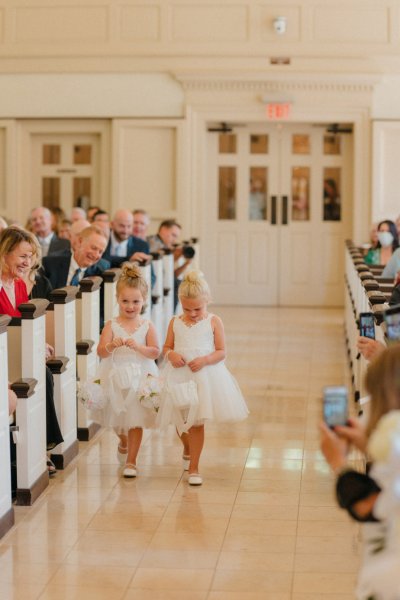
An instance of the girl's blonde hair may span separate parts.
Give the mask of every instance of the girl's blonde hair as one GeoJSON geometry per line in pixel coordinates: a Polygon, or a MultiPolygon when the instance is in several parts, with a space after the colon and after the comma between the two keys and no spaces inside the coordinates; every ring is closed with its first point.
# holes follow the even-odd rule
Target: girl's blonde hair
{"type": "Polygon", "coordinates": [[[3,230],[3,231],[0,235],[0,274],[3,272],[5,257],[13,251],[21,243],[26,242],[31,246],[32,252],[32,259],[29,277],[33,282],[36,271],[41,265],[41,248],[35,236],[30,232],[16,225],[12,225],[3,230]]]}
{"type": "Polygon", "coordinates": [[[369,436],[376,426],[382,416],[392,410],[400,409],[400,344],[389,348],[383,352],[374,360],[370,363],[365,379],[366,387],[371,397],[369,421],[367,427],[367,435],[369,436]]]}
{"type": "Polygon", "coordinates": [[[133,264],[128,262],[123,264],[122,268],[122,272],[117,282],[116,289],[116,293],[117,297],[118,297],[123,287],[128,287],[138,289],[141,293],[145,302],[148,295],[148,286],[146,281],[142,275],[139,267],[133,264]]]}
{"type": "Polygon", "coordinates": [[[205,299],[206,301],[210,301],[211,297],[210,289],[203,275],[200,271],[193,270],[187,273],[179,287],[178,292],[178,298],[196,298],[201,297],[205,299]]]}

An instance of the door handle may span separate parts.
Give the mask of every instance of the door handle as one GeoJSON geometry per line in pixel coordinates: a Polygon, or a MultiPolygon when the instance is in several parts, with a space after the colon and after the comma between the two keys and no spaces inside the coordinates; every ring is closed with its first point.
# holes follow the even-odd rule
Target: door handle
{"type": "Polygon", "coordinates": [[[271,196],[271,225],[276,225],[277,223],[277,196],[271,196]]]}
{"type": "Polygon", "coordinates": [[[288,196],[282,196],[282,225],[288,225],[288,196]]]}

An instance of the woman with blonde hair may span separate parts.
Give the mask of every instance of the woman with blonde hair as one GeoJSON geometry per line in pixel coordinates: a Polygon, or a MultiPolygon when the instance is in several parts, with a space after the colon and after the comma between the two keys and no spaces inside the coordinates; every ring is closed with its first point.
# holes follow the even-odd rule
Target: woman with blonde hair
{"type": "Polygon", "coordinates": [[[371,362],[366,377],[366,387],[371,397],[369,418],[366,426],[362,426],[358,420],[350,419],[347,426],[329,429],[325,424],[321,424],[321,451],[337,476],[336,493],[339,505],[347,510],[353,519],[364,523],[363,530],[364,554],[359,577],[356,596],[357,600],[398,600],[400,596],[400,574],[399,569],[400,543],[400,496],[399,492],[400,480],[400,344],[387,349],[371,362]],[[347,456],[350,446],[354,446],[365,455],[365,459],[372,462],[372,467],[368,474],[356,471],[347,464],[347,456]]]}

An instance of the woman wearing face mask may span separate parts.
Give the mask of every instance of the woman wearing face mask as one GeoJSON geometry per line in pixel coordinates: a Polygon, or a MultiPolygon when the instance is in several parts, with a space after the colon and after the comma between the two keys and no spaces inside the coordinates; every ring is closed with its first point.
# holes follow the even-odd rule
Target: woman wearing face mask
{"type": "Polygon", "coordinates": [[[364,259],[367,264],[376,265],[387,265],[393,254],[399,246],[399,240],[396,226],[394,222],[390,220],[384,220],[379,223],[377,231],[378,241],[376,248],[371,248],[364,259]]]}

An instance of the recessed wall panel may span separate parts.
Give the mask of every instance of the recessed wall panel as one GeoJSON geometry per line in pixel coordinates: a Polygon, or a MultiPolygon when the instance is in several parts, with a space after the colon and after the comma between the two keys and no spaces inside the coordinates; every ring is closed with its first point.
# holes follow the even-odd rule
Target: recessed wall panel
{"type": "Polygon", "coordinates": [[[322,263],[324,266],[322,273],[324,283],[329,284],[338,284],[343,272],[343,262],[342,258],[343,248],[343,244],[341,241],[341,237],[337,234],[331,233],[327,233],[322,236],[322,245],[323,249],[322,256],[322,263]]]}
{"type": "Polygon", "coordinates": [[[108,23],[107,19],[108,11],[104,6],[82,7],[77,6],[73,7],[61,6],[63,7],[39,7],[29,8],[23,7],[16,9],[15,20],[16,26],[15,31],[15,41],[19,43],[58,43],[79,42],[84,43],[105,41],[107,37],[108,23]]]}
{"type": "Polygon", "coordinates": [[[120,32],[120,37],[122,41],[157,41],[160,37],[160,8],[156,6],[144,6],[122,6],[120,10],[120,18],[119,22],[120,32]]]}
{"type": "Polygon", "coordinates": [[[127,127],[123,132],[120,149],[121,154],[120,177],[122,184],[122,195],[121,202],[123,206],[132,207],[143,207],[154,216],[167,214],[172,211],[176,210],[176,130],[172,128],[145,127],[141,128],[127,127]]]}
{"type": "Polygon", "coordinates": [[[306,233],[302,233],[296,232],[291,235],[290,262],[289,272],[282,275],[288,277],[293,284],[302,284],[311,283],[311,261],[312,257],[311,236],[306,233]]]}
{"type": "Polygon", "coordinates": [[[218,284],[232,284],[236,283],[238,270],[237,265],[238,254],[237,253],[237,243],[238,245],[237,234],[234,232],[221,232],[218,237],[218,253],[216,258],[218,263],[218,284]]]}
{"type": "Polygon", "coordinates": [[[216,42],[231,41],[242,42],[247,40],[248,36],[248,10],[246,6],[234,5],[214,6],[210,5],[206,6],[197,3],[197,5],[183,6],[176,5],[171,7],[171,37],[173,41],[200,42],[216,42]]]}
{"type": "Polygon", "coordinates": [[[337,7],[324,7],[320,6],[315,8],[314,15],[314,23],[313,34],[314,40],[320,43],[327,42],[372,43],[389,43],[389,13],[387,7],[368,8],[364,6],[359,8],[353,7],[346,8],[345,6],[337,7]]]}
{"type": "Polygon", "coordinates": [[[269,249],[269,239],[268,235],[262,232],[252,232],[249,237],[248,244],[249,252],[248,275],[248,282],[254,284],[266,284],[268,281],[268,260],[270,256],[269,249]]]}

